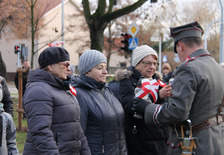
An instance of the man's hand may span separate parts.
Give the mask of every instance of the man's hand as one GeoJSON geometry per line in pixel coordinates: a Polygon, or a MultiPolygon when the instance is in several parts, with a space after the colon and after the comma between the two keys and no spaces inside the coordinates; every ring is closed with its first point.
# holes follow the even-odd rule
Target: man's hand
{"type": "Polygon", "coordinates": [[[160,98],[165,99],[163,98],[170,97],[172,94],[172,88],[170,83],[169,85],[167,85],[160,90],[159,93],[160,98]]]}

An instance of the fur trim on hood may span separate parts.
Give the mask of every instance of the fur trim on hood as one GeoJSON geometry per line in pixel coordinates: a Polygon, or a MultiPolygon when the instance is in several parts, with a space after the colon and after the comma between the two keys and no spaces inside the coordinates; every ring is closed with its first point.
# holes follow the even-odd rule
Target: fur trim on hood
{"type": "Polygon", "coordinates": [[[133,72],[126,69],[118,69],[115,73],[114,80],[116,81],[120,81],[124,79],[129,78],[132,73],[133,72]]]}

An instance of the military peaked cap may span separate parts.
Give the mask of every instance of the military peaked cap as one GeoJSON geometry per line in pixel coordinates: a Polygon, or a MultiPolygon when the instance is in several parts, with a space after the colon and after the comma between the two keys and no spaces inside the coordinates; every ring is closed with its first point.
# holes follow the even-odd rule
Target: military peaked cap
{"type": "Polygon", "coordinates": [[[175,27],[171,27],[170,30],[170,34],[171,32],[170,37],[172,37],[174,40],[174,50],[177,54],[176,48],[177,42],[184,38],[191,37],[199,37],[201,38],[204,32],[202,28],[196,20],[195,22],[189,23],[185,25],[175,27]]]}

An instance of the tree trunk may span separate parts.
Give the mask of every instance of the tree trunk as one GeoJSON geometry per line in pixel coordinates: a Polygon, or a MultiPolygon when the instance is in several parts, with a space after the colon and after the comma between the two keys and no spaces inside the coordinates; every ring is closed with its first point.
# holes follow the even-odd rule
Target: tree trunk
{"type": "Polygon", "coordinates": [[[90,31],[91,44],[91,48],[94,49],[98,50],[102,52],[104,41],[104,31],[110,21],[114,20],[117,18],[127,14],[137,9],[138,8],[148,0],[139,0],[131,5],[128,6],[118,10],[112,11],[113,9],[114,3],[115,1],[114,0],[110,0],[109,3],[108,11],[105,10],[106,6],[106,0],[99,0],[98,2],[98,6],[95,12],[92,15],[91,13],[89,5],[89,0],[82,0],[83,7],[84,11],[84,15],[90,31]]]}
{"type": "MultiPolygon", "coordinates": [[[[102,52],[103,48],[102,50],[104,43],[104,31],[106,27],[107,26],[97,26],[99,27],[92,25],[98,23],[96,20],[89,28],[90,30],[91,45],[91,49],[95,49],[102,52]]],[[[105,24],[106,23],[102,24],[105,25],[105,24]]]]}
{"type": "Polygon", "coordinates": [[[34,59],[34,53],[35,55],[34,50],[34,45],[35,47],[34,43],[35,35],[34,20],[34,5],[33,0],[31,0],[31,6],[30,4],[31,12],[31,69],[33,69],[34,59]]]}

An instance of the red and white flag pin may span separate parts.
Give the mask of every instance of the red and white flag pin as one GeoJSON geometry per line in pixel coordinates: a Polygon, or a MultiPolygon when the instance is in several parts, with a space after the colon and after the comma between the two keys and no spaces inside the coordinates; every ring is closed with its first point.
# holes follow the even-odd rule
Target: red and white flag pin
{"type": "Polygon", "coordinates": [[[77,92],[75,88],[70,84],[69,83],[70,92],[74,95],[76,96],[77,94],[77,92]]]}

